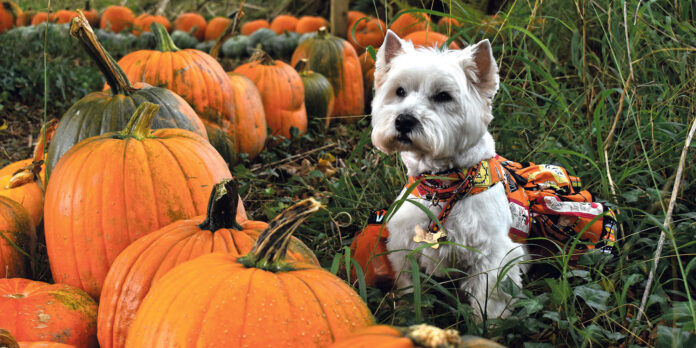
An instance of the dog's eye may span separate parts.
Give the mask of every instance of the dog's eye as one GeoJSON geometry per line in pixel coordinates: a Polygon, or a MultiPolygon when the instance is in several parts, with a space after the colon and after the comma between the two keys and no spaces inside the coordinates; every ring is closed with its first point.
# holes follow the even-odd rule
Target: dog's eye
{"type": "Polygon", "coordinates": [[[440,103],[444,102],[448,102],[452,100],[452,96],[447,92],[439,92],[433,97],[434,101],[440,103]]]}
{"type": "Polygon", "coordinates": [[[398,87],[396,90],[396,95],[400,97],[404,97],[406,96],[406,92],[402,87],[398,87]]]}

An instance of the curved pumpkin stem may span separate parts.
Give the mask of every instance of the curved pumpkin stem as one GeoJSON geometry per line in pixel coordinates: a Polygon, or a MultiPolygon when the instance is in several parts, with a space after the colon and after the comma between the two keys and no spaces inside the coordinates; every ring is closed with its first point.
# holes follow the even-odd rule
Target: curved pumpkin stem
{"type": "Polygon", "coordinates": [[[120,94],[129,95],[138,90],[132,87],[124,72],[110,54],[104,48],[99,42],[82,11],[78,10],[78,16],[73,18],[70,29],[71,36],[78,40],[89,55],[99,68],[104,76],[114,95],[120,94]]]}
{"type": "Polygon", "coordinates": [[[4,329],[0,328],[0,347],[15,348],[19,348],[19,345],[15,338],[14,338],[10,332],[4,329]]]}
{"type": "Polygon", "coordinates": [[[180,50],[174,43],[166,29],[161,23],[153,22],[150,27],[152,32],[156,36],[157,46],[158,50],[162,52],[175,52],[180,50]]]}
{"type": "Polygon", "coordinates": [[[309,198],[301,201],[285,210],[270,222],[268,226],[259,236],[251,252],[245,256],[241,257],[238,261],[247,267],[252,267],[274,272],[288,269],[287,264],[283,261],[286,257],[287,250],[292,234],[304,220],[320,208],[320,203],[313,198],[309,198]]]}
{"type": "Polygon", "coordinates": [[[306,74],[309,70],[309,60],[306,58],[302,58],[302,59],[298,61],[298,62],[295,66],[295,70],[300,74],[306,74]]]}
{"type": "Polygon", "coordinates": [[[237,223],[236,219],[237,207],[239,202],[238,189],[237,183],[231,179],[224,179],[215,185],[212,191],[208,202],[206,218],[199,226],[202,230],[208,230],[214,232],[221,229],[231,229],[242,230],[242,226],[237,223]]]}
{"type": "Polygon", "coordinates": [[[249,61],[254,62],[258,62],[263,65],[275,65],[275,61],[274,60],[268,53],[264,51],[260,48],[256,48],[252,56],[250,57],[249,61]]]}
{"type": "Polygon", "coordinates": [[[133,137],[140,140],[150,136],[151,128],[155,117],[160,108],[159,105],[148,102],[143,102],[136,110],[130,119],[124,130],[118,133],[117,137],[122,138],[133,137]]]}

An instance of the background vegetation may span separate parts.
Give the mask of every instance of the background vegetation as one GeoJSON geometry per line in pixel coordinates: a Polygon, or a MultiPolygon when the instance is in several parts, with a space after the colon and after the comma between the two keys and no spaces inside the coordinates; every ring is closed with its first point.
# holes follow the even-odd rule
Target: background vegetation
{"type": "MultiPolygon", "coordinates": [[[[361,280],[350,279],[369,304],[379,322],[397,325],[425,322],[491,338],[510,346],[540,347],[645,346],[676,347],[696,346],[696,313],[694,309],[696,234],[696,186],[694,182],[694,144],[689,150],[682,181],[676,197],[671,196],[681,153],[694,116],[696,80],[696,3],[683,1],[642,1],[582,0],[546,1],[508,1],[494,17],[484,16],[475,6],[457,1],[443,1],[444,6],[427,1],[356,1],[353,5],[384,18],[384,9],[414,8],[434,16],[451,15],[466,23],[465,30],[450,32],[456,39],[469,43],[490,38],[501,71],[501,88],[495,100],[492,130],[500,153],[513,160],[560,164],[582,179],[588,189],[619,212],[618,254],[611,258],[583,257],[579,269],[570,269],[564,259],[536,261],[522,290],[503,284],[518,300],[513,316],[505,320],[474,323],[470,305],[446,283],[419,273],[420,293],[398,297],[391,292],[363,287],[361,280]],[[662,230],[667,236],[644,313],[638,310],[654,260],[657,241],[662,230]],[[676,199],[671,225],[663,227],[669,199],[676,199]]],[[[335,123],[327,130],[315,119],[309,133],[265,152],[256,160],[239,163],[233,173],[241,180],[244,200],[253,218],[268,220],[299,197],[316,196],[326,204],[326,209],[307,220],[298,235],[314,249],[325,267],[339,273],[349,256],[347,250],[354,234],[363,228],[370,210],[389,206],[407,178],[397,156],[384,156],[370,145],[369,115],[356,117],[353,123],[335,123]]],[[[44,43],[38,39],[27,41],[0,34],[0,114],[9,128],[1,132],[0,163],[27,157],[29,149],[23,136],[37,133],[43,99],[43,66],[39,63],[44,43]]],[[[103,86],[94,66],[82,66],[83,58],[64,53],[74,44],[69,38],[48,43],[46,50],[53,65],[48,65],[48,117],[59,117],[70,104],[88,92],[103,86]]],[[[280,1],[290,14],[321,14],[322,8],[310,9],[298,1],[280,1]]],[[[248,2],[262,8],[249,17],[270,15],[270,2],[248,2]]],[[[138,1],[133,7],[146,10],[154,1],[138,1]]],[[[184,2],[172,1],[171,11],[183,11],[184,2]]],[[[110,1],[94,1],[97,8],[103,9],[110,1]]]]}

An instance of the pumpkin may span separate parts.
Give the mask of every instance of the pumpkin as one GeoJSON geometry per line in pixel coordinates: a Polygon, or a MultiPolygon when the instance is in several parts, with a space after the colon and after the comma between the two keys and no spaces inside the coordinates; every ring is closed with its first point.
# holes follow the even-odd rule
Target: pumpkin
{"type": "Polygon", "coordinates": [[[416,12],[402,12],[397,14],[397,18],[388,27],[397,34],[400,38],[404,38],[407,35],[413,32],[418,31],[427,30],[430,22],[430,17],[426,13],[416,12]]]}
{"type": "Polygon", "coordinates": [[[98,27],[100,23],[100,18],[99,14],[96,10],[91,8],[90,1],[86,0],[84,9],[82,9],[82,12],[85,17],[89,23],[92,27],[98,27]]]}
{"type": "Polygon", "coordinates": [[[295,32],[298,21],[298,18],[291,15],[279,15],[273,19],[270,25],[270,29],[274,31],[277,34],[281,34],[285,32],[295,32]]]}
{"type": "MultiPolygon", "coordinates": [[[[416,47],[439,47],[446,43],[449,38],[445,35],[432,31],[419,31],[413,32],[409,34],[405,37],[403,39],[407,41],[411,41],[416,47]]],[[[452,41],[448,47],[451,49],[459,49],[460,47],[456,42],[452,41]]]]}
{"type": "Polygon", "coordinates": [[[118,254],[136,239],[180,219],[190,218],[202,214],[205,210],[207,199],[214,183],[231,176],[225,162],[209,143],[197,134],[181,129],[162,129],[151,132],[151,125],[160,106],[143,101],[123,131],[89,138],[75,145],[58,161],[46,191],[46,200],[53,203],[45,206],[44,221],[47,251],[54,280],[82,288],[95,298],[99,296],[104,279],[111,264],[118,254]]]}
{"type": "Polygon", "coordinates": [[[103,29],[110,30],[115,33],[119,33],[124,30],[129,30],[133,27],[135,19],[135,15],[128,7],[112,5],[106,8],[102,14],[100,21],[100,28],[103,29]]]}
{"type": "Polygon", "coordinates": [[[439,25],[441,31],[444,32],[450,32],[450,30],[452,30],[457,31],[453,28],[457,28],[462,27],[462,25],[457,19],[450,17],[441,17],[441,18],[438,22],[438,27],[439,25]]]}
{"type": "Polygon", "coordinates": [[[241,28],[240,31],[241,34],[247,36],[251,35],[253,33],[259,29],[264,28],[270,28],[270,25],[268,21],[264,19],[257,19],[259,20],[255,20],[244,23],[241,28]]]}
{"type": "Polygon", "coordinates": [[[345,338],[338,340],[333,344],[328,347],[333,348],[385,348],[390,347],[413,348],[503,348],[503,346],[495,342],[478,337],[470,336],[466,336],[460,337],[458,331],[451,329],[443,330],[436,327],[424,324],[410,326],[407,328],[397,328],[385,325],[375,325],[360,329],[345,338]]]}
{"type": "Polygon", "coordinates": [[[36,245],[36,234],[35,227],[29,214],[20,204],[9,198],[4,196],[0,196],[0,277],[16,277],[29,276],[31,270],[30,265],[30,261],[26,254],[33,255],[36,245]]]}
{"type": "Polygon", "coordinates": [[[178,30],[174,30],[171,35],[171,39],[174,44],[177,48],[184,49],[194,48],[198,44],[198,40],[194,37],[183,31],[178,30]]]}
{"type": "Polygon", "coordinates": [[[309,59],[310,69],[323,75],[331,82],[335,96],[333,116],[356,115],[362,115],[364,111],[364,91],[362,74],[358,57],[353,47],[345,40],[329,34],[324,26],[318,32],[315,38],[307,40],[299,44],[292,57],[292,66],[296,65],[301,59],[305,58],[309,59]]]}
{"type": "Polygon", "coordinates": [[[360,19],[364,17],[368,17],[368,15],[360,11],[350,10],[352,11],[348,11],[347,15],[348,19],[349,28],[352,27],[355,22],[360,19]]]}
{"type": "Polygon", "coordinates": [[[262,50],[268,53],[271,51],[271,40],[278,35],[273,31],[268,28],[260,28],[252,33],[248,38],[247,43],[247,52],[250,56],[254,54],[256,50],[260,48],[262,50]]]}
{"type": "Polygon", "coordinates": [[[22,14],[21,8],[13,2],[9,1],[3,1],[0,7],[0,34],[14,27],[18,19],[22,14]]]}
{"type": "Polygon", "coordinates": [[[55,14],[53,13],[41,12],[37,12],[33,17],[31,21],[31,26],[36,26],[42,23],[47,22],[55,22],[55,14]]]}
{"type": "Polygon", "coordinates": [[[241,59],[247,56],[247,51],[248,37],[243,35],[238,35],[232,37],[225,41],[221,48],[224,57],[228,58],[237,59],[241,59]]]}
{"type": "Polygon", "coordinates": [[[42,165],[43,161],[36,162],[32,159],[27,159],[12,163],[0,170],[0,196],[7,197],[18,203],[24,208],[31,218],[33,225],[38,226],[41,221],[43,214],[43,192],[41,184],[43,182],[45,172],[42,165]]]}
{"type": "MultiPolygon", "coordinates": [[[[264,222],[247,220],[246,216],[240,218],[236,215],[239,197],[236,183],[231,180],[225,180],[215,185],[211,194],[206,215],[187,220],[180,220],[137,240],[122,252],[114,262],[106,278],[100,301],[98,333],[99,341],[102,348],[124,347],[128,331],[139,307],[152,285],[173,268],[182,263],[212,252],[221,252],[240,257],[250,252],[257,238],[269,224],[264,222]]],[[[312,251],[299,240],[292,237],[289,244],[288,260],[299,261],[320,266],[312,251]]]]}
{"type": "Polygon", "coordinates": [[[222,17],[218,16],[210,20],[207,25],[204,36],[206,41],[213,40],[217,40],[227,27],[229,25],[232,23],[232,19],[226,17],[222,17]]]}
{"type": "MultiPolygon", "coordinates": [[[[209,125],[213,125],[225,131],[237,148],[254,148],[256,143],[265,141],[265,139],[256,139],[250,144],[242,144],[238,142],[246,131],[257,124],[257,120],[252,123],[235,119],[234,88],[221,65],[209,55],[201,51],[193,49],[185,49],[181,50],[175,46],[170,37],[161,25],[154,23],[152,29],[157,37],[158,45],[158,50],[143,50],[132,52],[122,58],[119,63],[130,80],[147,82],[153,85],[164,86],[178,94],[189,103],[202,119],[206,120],[209,125]],[[154,70],[153,66],[160,67],[154,70]]],[[[225,158],[229,163],[234,163],[236,158],[225,158]]]]}
{"type": "Polygon", "coordinates": [[[369,18],[356,21],[349,26],[347,35],[348,41],[352,44],[356,51],[361,53],[365,51],[365,48],[369,46],[378,47],[382,45],[386,32],[386,24],[382,21],[376,18],[369,18]]]}
{"type": "Polygon", "coordinates": [[[321,17],[309,16],[304,16],[299,19],[295,31],[298,33],[309,33],[318,31],[320,28],[329,26],[329,22],[325,18],[321,17]]]}
{"type": "MultiPolygon", "coordinates": [[[[30,8],[28,10],[24,11],[16,17],[15,23],[17,27],[30,26],[33,18],[35,16],[36,12],[30,8]]],[[[0,26],[2,26],[1,23],[0,26]]]]}
{"type": "Polygon", "coordinates": [[[47,341],[24,342],[17,342],[10,332],[4,329],[0,328],[0,347],[7,348],[76,348],[76,346],[66,344],[47,341]]]}
{"type": "Polygon", "coordinates": [[[370,325],[374,322],[369,310],[354,290],[342,280],[318,266],[310,263],[285,261],[291,235],[301,222],[321,207],[318,202],[311,198],[290,207],[275,218],[258,238],[250,253],[242,257],[230,254],[218,253],[204,255],[175,267],[155,283],[141,305],[129,332],[125,347],[177,346],[182,347],[317,347],[324,346],[356,329],[370,325]]]}
{"type": "Polygon", "coordinates": [[[328,126],[330,117],[333,111],[334,99],[333,89],[330,82],[322,75],[313,71],[309,70],[308,59],[302,59],[295,67],[299,74],[303,83],[305,94],[305,103],[308,119],[325,119],[325,125],[328,126]]]}
{"type": "Polygon", "coordinates": [[[285,61],[290,61],[291,58],[294,51],[298,45],[300,34],[293,32],[286,32],[276,35],[270,39],[266,46],[269,46],[269,50],[272,57],[285,61]]]}
{"type": "Polygon", "coordinates": [[[69,10],[70,9],[63,9],[61,10],[60,10],[55,13],[56,23],[59,24],[64,24],[69,23],[72,19],[73,18],[77,16],[77,12],[69,10]]]}
{"type": "Polygon", "coordinates": [[[262,96],[254,83],[244,75],[232,72],[226,72],[233,88],[231,97],[234,97],[234,115],[233,120],[237,124],[233,125],[223,122],[222,130],[229,130],[230,128],[244,130],[235,133],[236,137],[233,142],[236,146],[235,151],[238,153],[246,153],[252,158],[259,154],[264,147],[267,136],[267,125],[262,96]]]}
{"type": "Polygon", "coordinates": [[[73,345],[80,348],[97,347],[97,303],[83,291],[74,287],[64,284],[51,284],[19,278],[0,279],[0,328],[6,329],[19,341],[49,341],[73,345]]]}
{"type": "Polygon", "coordinates": [[[374,78],[375,62],[369,52],[365,51],[359,57],[361,67],[363,74],[364,88],[365,110],[368,114],[371,110],[371,104],[374,94],[374,78]]]}
{"type": "Polygon", "coordinates": [[[307,118],[304,100],[304,88],[299,74],[289,65],[279,60],[274,60],[263,51],[259,51],[249,62],[236,68],[234,72],[242,74],[254,82],[262,97],[266,121],[274,136],[280,135],[287,138],[291,137],[290,128],[295,127],[301,135],[307,131],[307,118]]]}
{"type": "Polygon", "coordinates": [[[133,32],[136,36],[140,36],[143,32],[151,32],[150,26],[155,22],[159,23],[163,25],[167,31],[171,31],[171,23],[166,17],[159,15],[142,14],[136,18],[134,22],[134,28],[133,32]]]}
{"type": "Polygon", "coordinates": [[[54,167],[62,155],[76,143],[86,138],[122,129],[126,124],[137,107],[145,101],[153,102],[162,106],[153,124],[153,128],[181,128],[190,130],[204,137],[208,136],[203,125],[195,111],[179,96],[167,89],[141,84],[132,85],[122,71],[100,44],[83,15],[72,22],[71,33],[81,44],[103,73],[110,91],[90,93],[71,106],[62,117],[54,138],[50,145],[46,161],[47,176],[50,178],[54,167]]]}
{"type": "Polygon", "coordinates": [[[206,31],[207,23],[206,21],[200,14],[192,12],[188,12],[179,15],[174,22],[174,26],[175,30],[179,30],[190,33],[193,31],[192,36],[196,37],[197,41],[202,41],[204,39],[206,31]]]}

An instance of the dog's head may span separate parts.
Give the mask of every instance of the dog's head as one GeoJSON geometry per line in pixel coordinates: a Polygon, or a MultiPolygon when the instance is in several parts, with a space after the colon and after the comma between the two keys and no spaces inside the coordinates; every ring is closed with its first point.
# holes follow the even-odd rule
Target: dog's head
{"type": "Polygon", "coordinates": [[[383,152],[408,151],[427,155],[436,158],[450,158],[478,143],[485,133],[492,118],[491,102],[499,86],[498,70],[489,41],[485,40],[461,50],[440,50],[436,48],[416,48],[409,42],[402,40],[389,30],[377,55],[375,70],[375,94],[372,104],[372,143],[383,152]]]}

